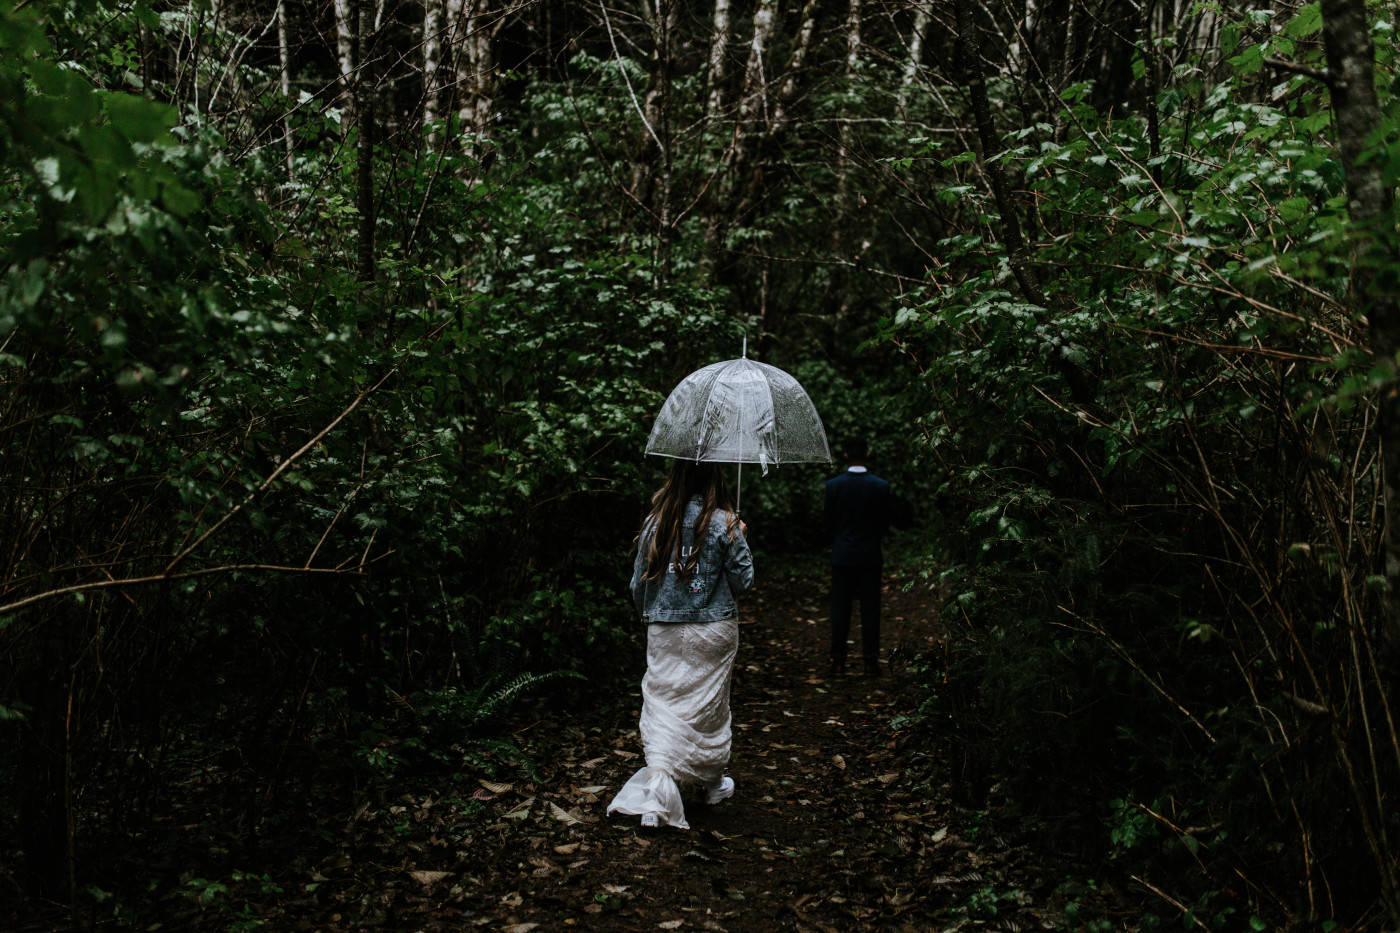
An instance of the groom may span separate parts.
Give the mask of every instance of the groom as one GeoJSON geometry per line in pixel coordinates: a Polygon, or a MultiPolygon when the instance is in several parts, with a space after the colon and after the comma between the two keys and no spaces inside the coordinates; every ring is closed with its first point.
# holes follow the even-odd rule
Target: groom
{"type": "Polygon", "coordinates": [[[862,652],[865,674],[879,677],[880,581],[883,559],[880,541],[890,526],[893,512],[890,483],[869,472],[866,466],[868,452],[864,440],[847,441],[843,454],[849,466],[844,473],[826,482],[824,512],[827,530],[832,540],[831,563],[831,677],[845,673],[848,634],[852,617],[852,602],[858,599],[861,613],[862,652]]]}

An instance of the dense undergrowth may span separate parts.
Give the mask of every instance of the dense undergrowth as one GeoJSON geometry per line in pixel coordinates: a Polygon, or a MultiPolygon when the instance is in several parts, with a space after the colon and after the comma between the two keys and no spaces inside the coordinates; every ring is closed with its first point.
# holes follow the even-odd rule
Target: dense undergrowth
{"type": "MultiPolygon", "coordinates": [[[[929,661],[928,721],[962,763],[969,793],[985,796],[991,775],[1015,775],[1008,789],[1020,809],[1055,839],[1103,858],[1116,876],[1167,891],[1154,924],[1229,929],[1380,927],[1394,893],[1396,813],[1388,798],[1400,775],[1393,711],[1394,660],[1387,660],[1378,590],[1383,587],[1372,371],[1364,333],[1346,304],[1352,252],[1346,235],[1344,182],[1336,150],[1318,137],[1330,124],[1325,91],[1301,75],[1266,71],[1262,59],[1286,54],[1318,62],[1316,4],[1283,22],[1255,17],[1225,36],[1235,75],[1208,80],[1196,69],[1159,96],[1160,125],[1103,112],[1086,101],[1087,86],[1067,91],[1069,131],[1026,123],[998,157],[1033,190],[1040,229],[1035,256],[1051,307],[1029,306],[1010,283],[1005,257],[974,231],[944,240],[946,267],[890,327],[920,369],[925,453],[948,471],[939,499],[954,521],[946,567],[931,567],[948,589],[949,656],[929,661]],[[1090,812],[1100,832],[1067,842],[1055,827],[1090,812]]],[[[1381,61],[1394,54],[1381,23],[1381,61]]]]}
{"type": "MultiPolygon", "coordinates": [[[[295,841],[296,817],[325,793],[379,795],[423,776],[500,778],[532,767],[501,722],[526,697],[566,714],[635,669],[637,633],[624,589],[630,542],[661,467],[642,457],[652,414],[679,377],[741,348],[792,371],[812,394],[835,446],[859,435],[917,516],[903,541],[946,592],[947,653],[922,658],[924,736],[954,768],[964,804],[1016,813],[1049,845],[1160,898],[1143,929],[1184,921],[1214,929],[1374,927],[1396,911],[1394,681],[1379,622],[1383,575],[1376,419],[1382,382],[1348,293],[1353,257],[1315,4],[1131,5],[1044,4],[1029,43],[1006,12],[943,3],[898,10],[878,24],[808,5],[775,42],[767,83],[736,42],[724,96],[702,78],[707,26],[681,44],[651,21],[592,23],[592,10],[527,4],[502,13],[492,125],[471,127],[457,111],[423,124],[421,10],[391,9],[376,26],[378,137],[363,136],[325,23],[308,10],[295,83],[281,89],[264,10],[47,0],[0,9],[0,724],[0,835],[22,892],[110,914],[189,869],[172,813],[193,814],[223,873],[295,841]],[[984,38],[994,146],[980,147],[962,28],[984,38]],[[1087,29],[1072,63],[1046,36],[1087,29]],[[988,190],[993,166],[1010,178],[1008,205],[988,190]],[[1030,245],[1009,247],[1013,214],[1030,245]]],[[[744,512],[766,567],[820,563],[820,465],[744,472],[744,512]]],[[[1381,75],[1393,72],[1394,29],[1385,12],[1373,22],[1381,75]]],[[[1369,155],[1397,177],[1387,121],[1369,155]]]]}

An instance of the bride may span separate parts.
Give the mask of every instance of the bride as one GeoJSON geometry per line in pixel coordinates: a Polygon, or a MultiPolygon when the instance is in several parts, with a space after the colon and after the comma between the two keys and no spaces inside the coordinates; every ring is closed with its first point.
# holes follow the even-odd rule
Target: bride
{"type": "Polygon", "coordinates": [[[671,826],[688,830],[678,784],[697,783],[706,789],[706,801],[712,805],[733,795],[735,782],[724,774],[731,746],[730,677],[738,645],[737,594],[753,586],[752,558],[745,535],[747,527],[734,510],[720,465],[673,459],[665,482],[652,498],[652,508],[642,525],[631,583],[633,598],[643,621],[648,624],[647,670],[642,683],[643,706],[639,724],[647,765],[631,777],[610,804],[607,811],[641,816],[642,827],[671,826]]]}

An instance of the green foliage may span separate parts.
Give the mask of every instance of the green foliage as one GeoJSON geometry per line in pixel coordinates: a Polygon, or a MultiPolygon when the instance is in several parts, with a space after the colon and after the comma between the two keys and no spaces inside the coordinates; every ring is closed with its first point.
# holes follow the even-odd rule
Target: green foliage
{"type": "Polygon", "coordinates": [[[1352,665],[1343,642],[1374,645],[1379,605],[1365,581],[1378,571],[1371,419],[1378,382],[1346,299],[1351,263],[1342,167],[1329,133],[1326,96],[1299,74],[1269,80],[1260,63],[1284,55],[1320,66],[1314,7],[1304,7],[1285,29],[1261,39],[1249,20],[1234,29],[1236,76],[1207,82],[1189,68],[1160,93],[1156,149],[1143,117],[1100,113],[1079,89],[1066,93],[1069,133],[1041,123],[1009,134],[999,160],[1034,193],[1041,235],[1033,258],[1050,306],[1027,303],[1008,271],[1008,258],[979,222],[993,206],[961,177],[974,154],[946,156],[929,142],[915,143],[916,159],[939,159],[951,178],[945,201],[967,220],[940,244],[942,262],[929,291],[889,320],[886,334],[904,347],[924,375],[910,395],[921,409],[928,456],[949,467],[937,501],[949,519],[942,572],[952,639],[946,657],[928,660],[924,716],[966,753],[960,788],[977,799],[990,773],[1015,775],[1025,799],[1052,814],[1085,794],[1111,805],[1099,851],[1170,883],[1212,928],[1307,908],[1225,891],[1221,878],[1241,871],[1255,886],[1291,888],[1303,861],[1358,890],[1378,891],[1387,868],[1338,836],[1339,822],[1355,840],[1363,830],[1343,800],[1372,793],[1370,779],[1347,779],[1347,756],[1366,756],[1386,776],[1395,770],[1390,740],[1376,731],[1333,741],[1308,717],[1325,708],[1381,717],[1388,689],[1352,665]],[[1320,834],[1338,841],[1320,852],[1308,840],[1320,834]],[[1300,826],[1281,823],[1275,805],[1293,812],[1300,826]],[[1288,698],[1319,697],[1317,708],[1288,698]],[[1298,749],[1280,758],[1279,741],[1298,749]]]}
{"type": "Polygon", "coordinates": [[[525,673],[510,678],[504,670],[497,670],[467,691],[452,687],[421,692],[409,699],[416,711],[422,742],[430,749],[449,749],[476,767],[491,767],[487,763],[492,756],[511,756],[533,777],[539,779],[532,760],[512,741],[480,735],[481,730],[492,726],[520,696],[558,679],[584,680],[584,675],[569,671],[561,671],[540,675],[525,673]]]}
{"type": "MultiPolygon", "coordinates": [[[[613,678],[638,663],[627,548],[661,468],[641,455],[654,411],[677,380],[706,361],[750,354],[790,369],[808,387],[838,450],[862,434],[921,524],[907,539],[948,596],[946,653],[919,661],[925,684],[917,717],[959,752],[955,788],[984,811],[992,774],[1041,812],[1088,811],[1101,820],[1096,851],[1118,869],[1168,882],[1201,924],[1281,924],[1304,913],[1298,866],[1348,879],[1338,916],[1359,917],[1378,888],[1378,865],[1354,828],[1362,812],[1392,839],[1397,819],[1372,801],[1397,779],[1367,723],[1383,722],[1389,688],[1374,681],[1379,525],[1375,508],[1374,402],[1384,374],[1372,366],[1346,294],[1353,264],[1329,100],[1307,75],[1273,63],[1321,69],[1319,4],[1209,14],[1221,19],[1220,48],[1194,59],[1129,35],[1064,88],[993,74],[1005,148],[986,154],[1013,176],[1047,307],[1026,300],[1002,243],[1000,208],[985,194],[978,154],[961,150],[961,90],[887,68],[907,47],[893,15],[847,65],[845,49],[815,47],[784,121],[737,141],[761,107],[712,120],[700,68],[674,68],[663,172],[637,114],[653,74],[645,48],[591,37],[499,79],[499,119],[487,133],[454,114],[423,127],[416,56],[381,77],[384,139],[371,152],[377,252],[372,278],[354,263],[362,228],[354,157],[360,133],[342,111],[332,50],[307,45],[289,98],[275,59],[229,7],[102,7],[87,0],[37,0],[0,9],[0,825],[34,855],[34,875],[58,879],[66,831],[128,850],[169,823],[154,819],[169,790],[214,776],[206,811],[235,827],[280,826],[269,788],[317,811],[422,775],[532,767],[507,729],[513,702],[558,703],[575,680],[613,678]],[[1154,101],[1145,80],[1169,50],[1176,59],[1154,101]]],[[[819,548],[822,466],[749,473],[744,508],[765,566],[819,548]]],[[[235,929],[254,927],[243,893],[269,879],[192,870],[176,886],[235,929]]],[[[1400,178],[1392,93],[1371,156],[1400,178]]],[[[1015,892],[976,892],[967,910],[991,919],[1015,892]]],[[[1378,62],[1392,67],[1392,29],[1377,27],[1378,62]]],[[[1109,922],[1078,915],[1069,891],[1065,919],[1088,930],[1109,922]]],[[[391,11],[379,39],[391,46],[402,24],[391,11]]]]}
{"type": "MultiPolygon", "coordinates": [[[[143,831],[187,760],[218,760],[216,795],[235,811],[282,782],[285,761],[302,762],[290,795],[347,794],[346,772],[377,786],[426,773],[494,772],[510,761],[533,773],[532,759],[502,728],[514,702],[531,692],[551,694],[583,675],[610,677],[637,665],[625,553],[656,475],[641,455],[652,414],[683,372],[738,345],[744,323],[723,310],[723,290],[684,275],[660,281],[651,259],[558,207],[569,191],[508,143],[491,175],[463,150],[409,165],[388,142],[375,153],[382,250],[372,284],[349,272],[356,234],[354,175],[338,111],[308,106],[294,117],[296,180],[280,178],[277,157],[229,138],[240,124],[164,102],[178,99],[131,49],[161,36],[188,37],[182,15],[138,8],[112,18],[89,7],[39,3],[0,11],[0,454],[5,561],[0,606],[32,599],[0,624],[3,829],[21,838],[37,877],[63,878],[63,868],[42,861],[65,825],[82,825],[83,852],[143,831]],[[64,772],[87,790],[71,799],[49,786],[64,772]],[[50,758],[67,736],[79,752],[59,771],[50,758]],[[89,51],[80,66],[64,59],[74,47],[89,51]]],[[[227,76],[196,71],[206,94],[227,76]]],[[[194,894],[222,899],[218,881],[194,894]]]]}

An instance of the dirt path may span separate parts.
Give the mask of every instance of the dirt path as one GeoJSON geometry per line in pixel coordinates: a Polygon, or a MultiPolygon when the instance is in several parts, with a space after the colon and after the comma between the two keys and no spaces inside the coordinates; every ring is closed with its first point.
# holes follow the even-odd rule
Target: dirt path
{"type": "Polygon", "coordinates": [[[1051,857],[1046,864],[998,832],[1025,832],[1016,813],[969,812],[952,804],[933,732],[900,725],[919,700],[908,665],[917,654],[937,647],[936,605],[926,587],[892,580],[884,596],[886,676],[827,678],[826,583],[817,575],[768,581],[741,603],[741,643],[733,685],[735,797],[709,808],[692,788],[686,805],[691,831],[641,830],[636,817],[606,817],[609,799],[641,763],[637,722],[641,693],[635,685],[616,697],[595,697],[575,712],[545,700],[516,722],[517,736],[534,754],[540,780],[445,782],[438,773],[375,786],[368,797],[350,798],[343,787],[310,787],[306,814],[286,820],[293,832],[238,855],[214,843],[237,840],[237,825],[216,839],[218,810],[206,810],[193,793],[175,818],[201,834],[167,856],[147,851],[145,876],[178,875],[180,886],[153,892],[141,914],[99,903],[81,924],[60,904],[29,904],[8,928],[26,931],[139,927],[169,933],[180,931],[491,931],[800,931],[1121,930],[1136,908],[1106,886],[1075,883],[1095,870],[1051,857]],[[208,859],[221,859],[231,867],[210,870],[208,859]]]}
{"type": "MultiPolygon", "coordinates": [[[[641,831],[635,817],[606,817],[606,802],[641,762],[636,720],[640,699],[636,690],[607,722],[560,724],[558,716],[543,718],[528,730],[534,747],[554,749],[539,761],[542,783],[462,789],[478,801],[402,798],[399,837],[390,845],[381,816],[361,814],[353,862],[358,880],[335,892],[344,914],[322,899],[317,921],[302,921],[301,929],[373,925],[396,929],[461,929],[464,925],[520,933],[569,929],[620,931],[922,930],[952,928],[983,898],[997,929],[1040,928],[1040,911],[1010,892],[1027,859],[1014,851],[997,854],[994,887],[983,840],[975,846],[976,817],[953,809],[933,781],[936,767],[928,757],[902,747],[890,718],[909,710],[912,697],[904,664],[936,639],[935,606],[922,585],[908,594],[890,585],[885,601],[885,652],[894,658],[885,677],[826,678],[825,589],[821,579],[797,578],[767,584],[745,600],[733,691],[735,797],[711,808],[687,794],[688,831],[641,831]],[[444,808],[481,807],[460,836],[445,831],[444,808]],[[366,873],[365,857],[384,859],[379,873],[366,873]]],[[[316,874],[332,883],[348,864],[316,874]]]]}

